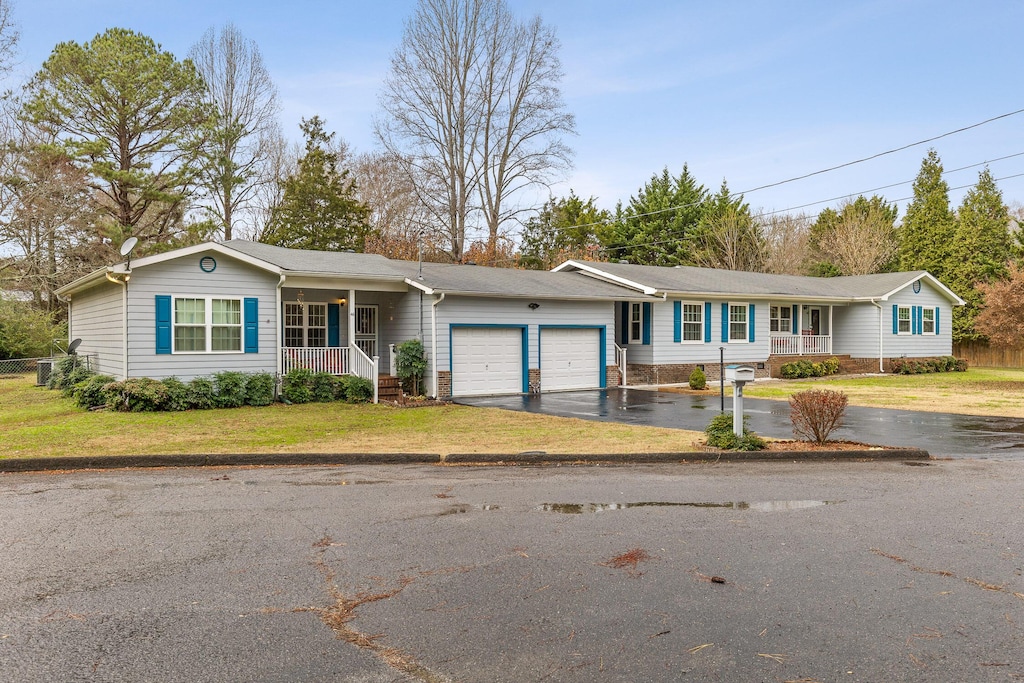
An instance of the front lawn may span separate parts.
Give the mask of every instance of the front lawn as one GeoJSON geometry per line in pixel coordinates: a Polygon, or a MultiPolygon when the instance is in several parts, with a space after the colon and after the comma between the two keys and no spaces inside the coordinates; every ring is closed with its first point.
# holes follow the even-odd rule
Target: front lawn
{"type": "Polygon", "coordinates": [[[829,389],[846,392],[851,405],[951,413],[1024,418],[1024,369],[971,368],[966,372],[955,372],[912,375],[884,375],[864,377],[845,377],[841,375],[810,380],[786,380],[755,383],[746,387],[743,395],[758,398],[787,399],[793,393],[809,389],[829,389]]]}
{"type": "Polygon", "coordinates": [[[88,412],[78,408],[58,392],[34,387],[34,376],[0,377],[0,458],[112,454],[137,454],[299,452],[377,453],[400,452],[437,453],[513,453],[536,450],[558,453],[627,453],[692,451],[694,442],[703,443],[703,433],[650,427],[641,427],[454,405],[403,409],[380,405],[318,404],[160,413],[88,412]]]}

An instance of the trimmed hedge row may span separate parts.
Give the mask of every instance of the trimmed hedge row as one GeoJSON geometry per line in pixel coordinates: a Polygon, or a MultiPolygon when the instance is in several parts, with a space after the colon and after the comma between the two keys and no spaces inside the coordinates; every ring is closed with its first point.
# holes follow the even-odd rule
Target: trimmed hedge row
{"type": "Polygon", "coordinates": [[[890,369],[893,374],[901,374],[905,375],[934,373],[939,372],[965,372],[968,368],[967,360],[959,359],[952,356],[945,356],[940,358],[923,359],[903,358],[892,359],[890,369]]]}
{"type": "Polygon", "coordinates": [[[787,379],[796,379],[810,377],[820,377],[835,374],[839,371],[840,365],[840,360],[834,356],[822,362],[813,362],[806,360],[801,360],[783,364],[780,369],[781,377],[787,379]]]}

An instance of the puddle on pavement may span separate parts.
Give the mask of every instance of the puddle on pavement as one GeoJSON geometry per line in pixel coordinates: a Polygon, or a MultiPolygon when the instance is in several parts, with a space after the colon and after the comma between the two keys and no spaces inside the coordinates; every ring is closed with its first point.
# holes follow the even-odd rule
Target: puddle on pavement
{"type": "Polygon", "coordinates": [[[535,507],[537,511],[565,514],[585,514],[644,507],[670,507],[715,508],[769,512],[804,509],[828,505],[833,505],[845,502],[841,500],[832,501],[818,500],[775,500],[777,501],[735,502],[661,502],[648,501],[629,503],[546,503],[535,507]]]}
{"type": "Polygon", "coordinates": [[[929,462],[913,461],[904,461],[902,464],[906,466],[923,467],[929,467],[934,464],[929,462]]]}
{"type": "Polygon", "coordinates": [[[467,513],[471,511],[490,511],[501,510],[500,506],[494,505],[479,505],[455,504],[449,506],[436,514],[440,517],[467,513]]]}

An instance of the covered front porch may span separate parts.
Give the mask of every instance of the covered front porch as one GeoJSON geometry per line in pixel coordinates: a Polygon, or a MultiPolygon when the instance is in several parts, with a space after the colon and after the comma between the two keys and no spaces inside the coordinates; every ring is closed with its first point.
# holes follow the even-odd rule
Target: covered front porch
{"type": "Polygon", "coordinates": [[[812,304],[771,304],[770,308],[771,328],[770,326],[771,355],[825,355],[832,354],[832,322],[833,306],[812,304]]]}

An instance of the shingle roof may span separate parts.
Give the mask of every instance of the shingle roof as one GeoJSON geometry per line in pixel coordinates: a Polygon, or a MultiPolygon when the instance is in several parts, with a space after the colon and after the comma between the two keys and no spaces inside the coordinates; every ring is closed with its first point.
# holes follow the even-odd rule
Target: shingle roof
{"type": "Polygon", "coordinates": [[[224,242],[224,246],[288,271],[361,277],[404,279],[404,272],[394,266],[395,262],[381,255],[349,252],[334,252],[292,249],[244,240],[235,239],[224,242]]]}
{"type": "Polygon", "coordinates": [[[692,267],[664,267],[614,263],[593,263],[569,262],[569,266],[588,268],[662,292],[675,293],[714,294],[725,296],[771,296],[850,300],[882,297],[926,275],[926,271],[920,271],[826,278],[746,272],[692,267]]]}
{"type": "Polygon", "coordinates": [[[422,279],[418,278],[419,264],[415,262],[393,261],[394,267],[403,269],[409,279],[437,292],[468,295],[603,300],[644,299],[650,298],[637,291],[592,278],[583,277],[575,273],[513,269],[466,265],[429,263],[422,263],[422,279]]]}

